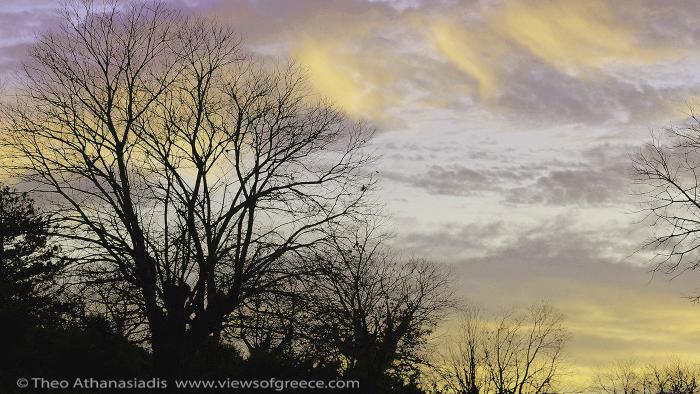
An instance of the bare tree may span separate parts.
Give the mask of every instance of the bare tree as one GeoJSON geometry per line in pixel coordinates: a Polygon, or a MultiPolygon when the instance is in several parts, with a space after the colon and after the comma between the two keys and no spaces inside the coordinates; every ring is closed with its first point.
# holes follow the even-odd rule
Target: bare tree
{"type": "Polygon", "coordinates": [[[313,293],[312,318],[316,326],[314,330],[319,336],[317,343],[327,342],[345,366],[347,375],[362,379],[365,389],[371,391],[389,383],[388,376],[397,379],[416,377],[416,366],[423,361],[422,351],[430,334],[438,322],[453,305],[453,299],[448,272],[436,265],[422,260],[412,259],[405,261],[398,258],[383,246],[384,236],[376,235],[378,229],[371,225],[358,229],[356,234],[345,232],[335,236],[333,248],[317,258],[324,259],[326,268],[311,284],[313,293]]]}
{"type": "Polygon", "coordinates": [[[698,196],[700,190],[700,120],[694,114],[684,126],[668,128],[662,135],[653,136],[651,141],[633,159],[633,179],[639,187],[643,208],[653,229],[652,237],[644,245],[642,250],[652,250],[655,254],[653,261],[655,270],[669,274],[679,274],[700,267],[700,200],[698,196]]]}
{"type": "Polygon", "coordinates": [[[450,335],[447,339],[448,350],[433,360],[433,371],[436,375],[435,388],[442,387],[441,392],[458,393],[534,394],[548,392],[553,389],[562,368],[562,350],[568,338],[568,331],[564,328],[562,315],[549,306],[542,304],[535,304],[522,311],[512,310],[494,317],[481,312],[476,307],[469,307],[460,317],[461,321],[456,335],[450,335]]]}
{"type": "Polygon", "coordinates": [[[647,368],[646,373],[645,386],[643,392],[646,393],[690,394],[695,394],[699,392],[699,386],[700,372],[697,366],[677,359],[667,362],[664,366],[652,365],[647,368]]]}
{"type": "Polygon", "coordinates": [[[129,296],[147,325],[157,373],[165,375],[181,374],[191,354],[211,335],[218,335],[231,315],[250,297],[263,294],[292,272],[282,273],[282,256],[299,255],[329,238],[324,228],[366,212],[365,196],[375,182],[363,168],[372,159],[361,150],[369,135],[364,126],[349,123],[340,112],[313,97],[306,87],[304,76],[293,66],[266,67],[241,50],[239,40],[230,29],[206,20],[184,17],[160,4],[112,3],[105,7],[86,2],[64,9],[61,27],[44,35],[32,48],[16,103],[5,106],[6,135],[18,154],[14,171],[46,195],[62,225],[58,234],[74,246],[75,270],[86,284],[114,284],[112,295],[133,291],[129,296]]]}
{"type": "Polygon", "coordinates": [[[477,306],[467,306],[460,315],[456,335],[448,336],[445,350],[439,354],[431,370],[437,375],[437,382],[443,387],[442,391],[463,394],[477,394],[485,392],[487,387],[486,383],[484,349],[485,342],[487,337],[487,326],[483,312],[477,306]]]}
{"type": "Polygon", "coordinates": [[[509,312],[497,320],[495,328],[489,331],[485,347],[485,363],[489,382],[496,394],[535,394],[544,393],[551,389],[561,371],[562,351],[569,335],[563,325],[563,316],[547,305],[534,305],[523,313],[509,312]]]}
{"type": "Polygon", "coordinates": [[[636,369],[634,364],[630,361],[623,361],[615,364],[608,368],[597,373],[594,379],[593,389],[597,391],[609,394],[638,394],[644,391],[646,376],[636,369]]]}
{"type": "Polygon", "coordinates": [[[660,365],[656,364],[651,364],[647,366],[641,366],[630,361],[619,362],[598,372],[594,379],[592,390],[609,394],[694,394],[699,391],[698,382],[700,375],[697,365],[676,359],[672,359],[660,365]]]}

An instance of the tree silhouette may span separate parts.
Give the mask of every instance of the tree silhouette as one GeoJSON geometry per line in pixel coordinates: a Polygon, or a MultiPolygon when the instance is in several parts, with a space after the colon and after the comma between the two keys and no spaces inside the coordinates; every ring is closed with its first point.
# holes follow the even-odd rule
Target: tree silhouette
{"type": "Polygon", "coordinates": [[[598,372],[594,379],[596,380],[593,385],[595,389],[608,394],[639,394],[647,384],[645,384],[645,377],[641,371],[638,371],[632,363],[628,361],[621,361],[607,368],[603,371],[598,372]]]}
{"type": "Polygon", "coordinates": [[[365,213],[373,178],[362,168],[372,159],[361,151],[369,135],[366,127],[348,122],[342,114],[309,93],[303,75],[293,66],[266,66],[244,52],[232,30],[207,20],[187,18],[159,4],[96,5],[88,1],[64,10],[62,24],[32,47],[16,104],[5,106],[6,133],[20,158],[13,169],[50,198],[61,225],[60,236],[76,247],[70,251],[83,284],[102,288],[92,300],[127,304],[126,327],[146,326],[158,374],[165,376],[181,376],[202,345],[220,333],[246,300],[274,289],[287,267],[282,262],[287,255],[301,256],[328,238],[326,227],[365,213]]]}
{"type": "Polygon", "coordinates": [[[610,366],[601,368],[593,379],[592,390],[608,394],[693,394],[698,392],[700,376],[700,370],[697,365],[677,359],[671,359],[658,364],[640,365],[628,360],[618,362],[610,366]]]}
{"type": "Polygon", "coordinates": [[[325,254],[316,257],[324,262],[322,273],[309,282],[313,297],[310,304],[312,332],[316,334],[314,344],[319,347],[318,353],[330,352],[341,360],[347,375],[361,380],[365,389],[378,392],[414,380],[418,373],[417,367],[423,362],[426,342],[436,325],[454,304],[449,278],[449,273],[437,265],[418,259],[401,260],[382,245],[386,237],[381,235],[373,224],[364,224],[356,229],[334,234],[332,246],[325,254]]]}
{"type": "Polygon", "coordinates": [[[55,227],[49,217],[39,211],[27,193],[21,193],[6,185],[0,185],[0,322],[0,348],[4,354],[0,361],[0,383],[3,392],[14,392],[16,380],[21,377],[38,376],[49,378],[62,378],[83,376],[102,377],[134,377],[147,375],[147,359],[145,350],[132,345],[123,335],[114,331],[109,322],[97,315],[85,315],[81,309],[81,302],[65,288],[63,281],[67,260],[52,240],[55,227]]]}
{"type": "Polygon", "coordinates": [[[433,365],[431,369],[434,374],[434,384],[442,386],[445,391],[464,394],[477,394],[487,392],[488,384],[486,375],[484,346],[486,345],[487,329],[484,313],[477,306],[467,306],[460,315],[456,335],[450,336],[444,350],[431,360],[433,365]]]}
{"type": "Polygon", "coordinates": [[[556,380],[561,375],[563,347],[568,339],[568,333],[564,326],[562,315],[548,305],[536,304],[522,310],[509,310],[498,316],[490,317],[473,308],[468,308],[462,316],[457,335],[450,338],[449,350],[433,361],[436,378],[435,385],[443,387],[445,391],[461,393],[534,394],[550,392],[555,389],[556,380]]]}
{"type": "Polygon", "coordinates": [[[49,239],[52,228],[47,217],[36,210],[33,200],[25,193],[20,193],[6,185],[0,184],[0,308],[8,322],[12,321],[8,315],[16,314],[33,320],[34,325],[42,325],[60,317],[65,310],[56,298],[59,290],[58,276],[66,261],[60,258],[58,246],[50,244],[49,239]]]}
{"type": "Polygon", "coordinates": [[[700,213],[700,200],[698,196],[700,188],[700,119],[693,115],[686,124],[669,128],[662,134],[653,136],[652,141],[633,157],[633,179],[637,186],[643,209],[652,228],[651,238],[642,246],[641,251],[652,251],[655,255],[652,259],[655,271],[671,274],[679,274],[700,267],[700,236],[700,221],[697,217],[700,213]]]}

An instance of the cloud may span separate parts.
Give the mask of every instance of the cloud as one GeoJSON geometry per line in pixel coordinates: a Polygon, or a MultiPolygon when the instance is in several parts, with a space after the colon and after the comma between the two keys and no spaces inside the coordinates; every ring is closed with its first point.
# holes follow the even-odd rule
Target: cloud
{"type": "Polygon", "coordinates": [[[455,21],[454,15],[441,15],[432,23],[431,36],[439,51],[459,68],[481,83],[483,93],[496,93],[507,80],[501,78],[519,62],[531,63],[527,55],[553,67],[563,74],[588,78],[583,72],[602,68],[611,64],[645,64],[669,57],[677,51],[659,42],[649,42],[641,40],[638,27],[628,25],[603,1],[569,2],[560,0],[541,2],[522,0],[509,0],[492,7],[483,7],[481,20],[475,21],[473,17],[455,21]]]}
{"type": "Polygon", "coordinates": [[[580,207],[617,204],[622,205],[629,201],[631,181],[628,176],[631,164],[629,157],[631,152],[636,151],[636,147],[624,144],[615,145],[609,144],[601,144],[587,149],[582,152],[582,162],[577,166],[565,166],[551,168],[545,173],[525,186],[519,186],[511,188],[505,192],[505,202],[518,204],[573,205],[580,207]]]}
{"type": "Polygon", "coordinates": [[[688,86],[659,87],[644,81],[619,80],[616,76],[601,76],[591,79],[582,79],[571,75],[555,72],[543,64],[536,61],[533,63],[517,66],[515,73],[530,76],[510,79],[497,101],[491,106],[513,114],[517,118],[530,122],[535,119],[543,123],[553,123],[571,122],[583,124],[594,124],[617,125],[629,123],[636,124],[650,124],[677,114],[672,113],[674,103],[690,93],[692,88],[688,86]]]}
{"type": "MultiPolygon", "coordinates": [[[[677,48],[667,35],[653,34],[648,27],[648,15],[637,9],[614,9],[609,2],[597,1],[581,2],[508,0],[489,7],[476,8],[479,18],[470,13],[460,19],[456,15],[463,15],[459,9],[433,17],[429,36],[439,54],[478,87],[478,96],[484,106],[496,112],[510,114],[522,120],[554,121],[559,120],[587,123],[621,123],[645,121],[670,112],[674,104],[699,87],[692,82],[683,86],[655,86],[652,76],[659,64],[676,60],[688,49],[677,48]]],[[[459,89],[448,90],[451,94],[460,95],[459,89]]],[[[689,31],[676,32],[681,37],[689,31]]]]}
{"type": "MultiPolygon", "coordinates": [[[[630,165],[629,154],[635,148],[629,145],[598,144],[584,151],[577,157],[572,157],[568,160],[542,160],[526,163],[508,163],[498,155],[468,155],[460,161],[456,158],[453,164],[432,164],[418,174],[409,169],[383,171],[382,176],[386,181],[395,182],[425,191],[433,195],[458,196],[464,197],[489,195],[499,203],[525,205],[564,206],[577,206],[581,207],[616,204],[628,202],[630,181],[627,174],[630,165]],[[494,161],[497,165],[489,166],[494,161]]],[[[420,150],[413,150],[414,155],[419,155],[420,150]]],[[[406,156],[399,156],[398,160],[405,160],[406,156]]]]}
{"type": "Polygon", "coordinates": [[[658,5],[605,1],[586,2],[509,0],[489,2],[411,2],[405,3],[360,1],[328,2],[309,0],[296,1],[292,4],[263,1],[236,0],[228,2],[202,1],[194,8],[231,24],[242,33],[248,46],[255,51],[291,57],[308,69],[311,81],[317,92],[330,98],[351,115],[393,124],[410,114],[434,108],[450,108],[461,112],[477,105],[501,116],[511,116],[521,121],[544,122],[553,120],[588,123],[614,122],[619,123],[646,121],[666,113],[687,94],[700,94],[700,82],[671,87],[656,85],[659,64],[668,65],[700,44],[692,39],[695,27],[682,21],[678,7],[664,7],[664,18],[675,25],[667,29],[649,15],[658,5]]]}
{"type": "Polygon", "coordinates": [[[402,250],[408,253],[442,261],[453,262],[463,259],[467,259],[482,255],[487,255],[497,248],[513,240],[513,235],[508,233],[508,224],[502,221],[482,223],[477,222],[465,224],[448,223],[430,231],[403,231],[394,241],[397,250],[402,250]]]}
{"type": "Polygon", "coordinates": [[[576,74],[586,67],[600,68],[613,62],[632,63],[648,63],[673,53],[667,48],[655,47],[639,41],[634,28],[624,23],[622,19],[615,15],[606,2],[593,0],[584,2],[554,1],[542,2],[522,0],[512,0],[507,2],[490,17],[490,24],[508,40],[540,59],[552,65],[566,74],[576,74]]]}
{"type": "Polygon", "coordinates": [[[365,64],[360,58],[369,54],[359,54],[334,42],[316,39],[306,36],[293,48],[293,56],[308,72],[309,79],[316,92],[329,99],[336,105],[350,115],[357,117],[376,119],[382,117],[382,110],[387,107],[387,103],[391,100],[393,93],[389,90],[379,93],[384,88],[391,85],[391,76],[372,64],[365,64]]]}
{"type": "Polygon", "coordinates": [[[576,169],[554,170],[536,179],[531,185],[509,189],[505,197],[505,201],[510,203],[523,204],[568,205],[572,204],[581,205],[589,205],[614,202],[618,202],[623,199],[622,192],[629,181],[618,173],[588,168],[584,169],[576,169]]]}
{"type": "Polygon", "coordinates": [[[202,3],[199,8],[205,13],[231,25],[242,33],[249,49],[263,54],[290,58],[307,70],[309,79],[316,93],[327,98],[346,113],[357,118],[368,118],[379,121],[384,117],[384,110],[396,101],[401,89],[399,77],[404,74],[396,72],[396,53],[402,40],[391,36],[401,24],[387,23],[400,15],[401,11],[391,5],[380,2],[351,1],[333,2],[306,0],[283,2],[236,0],[235,1],[202,3]]]}
{"type": "MultiPolygon", "coordinates": [[[[637,123],[657,120],[675,110],[688,96],[700,94],[700,81],[686,80],[669,87],[656,79],[664,67],[674,71],[679,67],[678,56],[689,65],[683,75],[693,76],[696,68],[690,53],[700,45],[700,33],[681,11],[694,5],[678,1],[672,6],[661,6],[652,2],[588,1],[584,2],[511,0],[488,2],[377,2],[356,0],[337,2],[310,0],[283,2],[240,0],[171,0],[170,4],[188,13],[199,12],[230,24],[241,33],[247,46],[258,53],[292,58],[309,71],[310,81],[316,92],[327,97],[352,116],[371,119],[382,126],[401,126],[413,114],[438,107],[462,111],[476,107],[523,122],[637,123]]],[[[37,26],[50,26],[43,19],[51,14],[51,2],[42,1],[39,6],[8,6],[3,28],[12,36],[24,32],[34,32],[37,26]]],[[[7,70],[17,66],[21,55],[9,48],[0,48],[0,66],[7,70]]]]}
{"type": "Polygon", "coordinates": [[[480,99],[486,99],[496,94],[499,87],[498,74],[499,62],[509,48],[508,44],[491,32],[485,29],[463,30],[453,21],[444,20],[434,23],[431,29],[431,35],[437,49],[449,61],[475,81],[477,85],[480,99]]]}
{"type": "Polygon", "coordinates": [[[431,165],[425,173],[415,176],[392,171],[386,171],[382,174],[384,179],[400,182],[418,188],[425,189],[428,193],[457,196],[464,196],[487,190],[492,190],[493,186],[490,182],[490,174],[480,172],[463,166],[458,164],[448,165],[449,166],[431,165]]]}
{"type": "Polygon", "coordinates": [[[30,4],[3,4],[3,8],[0,14],[0,78],[6,79],[13,73],[19,70],[19,66],[26,56],[27,50],[40,32],[40,29],[52,26],[56,20],[55,10],[57,6],[55,2],[45,1],[37,1],[30,4]]]}

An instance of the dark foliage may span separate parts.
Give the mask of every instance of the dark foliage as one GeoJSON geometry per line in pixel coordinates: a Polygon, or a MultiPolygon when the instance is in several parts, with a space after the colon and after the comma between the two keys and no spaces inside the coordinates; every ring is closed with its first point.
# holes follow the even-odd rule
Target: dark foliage
{"type": "Polygon", "coordinates": [[[23,315],[32,320],[34,325],[46,325],[60,316],[65,310],[65,306],[55,300],[57,284],[56,278],[64,263],[58,256],[59,248],[48,243],[50,228],[48,219],[37,212],[33,202],[25,193],[20,193],[5,185],[0,185],[0,307],[5,316],[23,315]]]}
{"type": "Polygon", "coordinates": [[[145,351],[129,343],[125,338],[114,333],[107,321],[97,316],[78,318],[76,305],[67,298],[59,279],[66,262],[60,255],[60,249],[50,243],[51,226],[49,219],[40,213],[26,193],[20,193],[3,184],[0,188],[0,323],[0,348],[3,352],[0,362],[0,381],[3,387],[15,387],[15,380],[19,377],[67,377],[90,376],[96,377],[140,376],[149,360],[145,351]]]}

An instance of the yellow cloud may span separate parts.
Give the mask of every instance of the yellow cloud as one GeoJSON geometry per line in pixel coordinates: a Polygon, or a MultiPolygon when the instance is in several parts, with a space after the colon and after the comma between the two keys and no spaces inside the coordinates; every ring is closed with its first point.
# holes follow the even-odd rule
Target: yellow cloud
{"type": "Polygon", "coordinates": [[[686,118],[690,116],[696,116],[700,115],[700,94],[696,94],[673,103],[672,109],[676,116],[682,118],[686,118]]]}
{"type": "Polygon", "coordinates": [[[478,83],[481,99],[497,94],[504,75],[510,71],[518,54],[527,53],[567,74],[588,78],[587,71],[615,63],[629,65],[645,64],[673,53],[672,49],[641,43],[637,32],[629,22],[619,20],[604,1],[545,1],[509,0],[494,8],[484,11],[483,17],[479,23],[461,24],[454,21],[453,17],[444,15],[430,24],[429,37],[440,54],[478,83]]]}
{"type": "Polygon", "coordinates": [[[369,117],[380,109],[381,100],[375,93],[376,86],[371,80],[369,73],[361,69],[360,65],[349,56],[343,53],[339,46],[320,41],[306,36],[301,41],[294,54],[295,59],[308,70],[311,83],[318,93],[328,98],[348,114],[360,117],[369,117]]]}
{"type": "Polygon", "coordinates": [[[431,33],[437,50],[456,66],[477,82],[480,97],[485,98],[495,93],[498,77],[494,68],[497,64],[502,52],[506,50],[506,44],[485,30],[469,31],[461,29],[452,21],[440,21],[432,26],[431,33]]]}
{"type": "Polygon", "coordinates": [[[616,19],[606,3],[599,1],[557,1],[537,2],[522,0],[508,1],[502,9],[493,16],[490,24],[508,38],[540,59],[568,73],[576,72],[582,67],[597,67],[613,61],[630,62],[647,62],[654,59],[658,51],[642,46],[635,38],[635,32],[622,21],[616,19]]]}
{"type": "Polygon", "coordinates": [[[700,344],[695,339],[699,333],[700,316],[695,305],[667,290],[653,289],[651,285],[625,288],[617,288],[602,284],[587,284],[560,283],[561,286],[567,285],[572,295],[554,303],[561,310],[566,311],[566,322],[572,334],[572,340],[569,347],[569,359],[578,381],[590,379],[596,367],[620,360],[634,359],[643,362],[660,362],[672,357],[677,357],[700,362],[700,344]]]}

